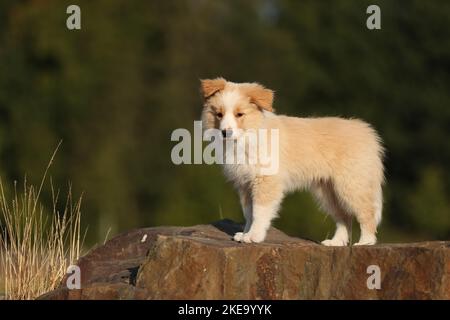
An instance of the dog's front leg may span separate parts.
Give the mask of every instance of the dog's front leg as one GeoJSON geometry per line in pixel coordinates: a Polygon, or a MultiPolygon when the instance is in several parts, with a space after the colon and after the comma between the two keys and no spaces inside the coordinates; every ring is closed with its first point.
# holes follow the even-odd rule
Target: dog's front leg
{"type": "Polygon", "coordinates": [[[253,242],[258,243],[264,241],[272,220],[276,217],[283,195],[280,184],[274,179],[266,177],[254,185],[252,196],[252,222],[249,230],[242,235],[242,242],[249,243],[253,242]]]}
{"type": "Polygon", "coordinates": [[[248,232],[251,226],[252,222],[252,201],[251,192],[249,188],[248,188],[243,187],[238,189],[242,209],[245,220],[245,226],[243,232],[238,232],[234,235],[233,239],[236,241],[242,241],[243,234],[248,232]]]}

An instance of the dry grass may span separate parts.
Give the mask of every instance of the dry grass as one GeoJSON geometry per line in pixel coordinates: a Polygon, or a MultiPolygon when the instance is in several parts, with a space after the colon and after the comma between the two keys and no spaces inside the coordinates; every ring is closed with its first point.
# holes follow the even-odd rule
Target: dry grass
{"type": "Polygon", "coordinates": [[[40,202],[40,195],[49,168],[56,153],[58,147],[50,160],[39,188],[27,185],[26,178],[23,186],[23,190],[19,192],[15,183],[13,195],[7,199],[3,185],[0,179],[0,241],[0,286],[0,296],[2,291],[5,299],[33,299],[57,287],[65,274],[69,265],[75,263],[79,257],[81,245],[80,224],[81,213],[80,209],[81,196],[74,204],[70,187],[66,198],[65,207],[62,213],[57,210],[59,194],[55,190],[50,179],[53,202],[52,210],[45,211],[43,206],[40,202]]]}

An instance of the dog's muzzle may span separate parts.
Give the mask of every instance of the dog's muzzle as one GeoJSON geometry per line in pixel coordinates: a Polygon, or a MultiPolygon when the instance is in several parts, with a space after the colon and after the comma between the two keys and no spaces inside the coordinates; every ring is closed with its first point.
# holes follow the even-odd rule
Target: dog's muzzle
{"type": "Polygon", "coordinates": [[[233,131],[232,129],[226,129],[222,130],[222,135],[224,138],[228,138],[232,137],[233,131]]]}

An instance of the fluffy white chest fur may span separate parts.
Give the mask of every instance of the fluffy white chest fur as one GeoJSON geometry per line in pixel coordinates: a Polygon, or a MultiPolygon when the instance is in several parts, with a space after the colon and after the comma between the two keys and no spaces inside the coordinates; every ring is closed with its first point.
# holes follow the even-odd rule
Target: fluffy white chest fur
{"type": "MultiPolygon", "coordinates": [[[[250,83],[235,84],[218,77],[218,79],[202,81],[202,90],[205,101],[202,117],[204,127],[222,130],[224,141],[231,140],[237,145],[247,133],[263,131],[267,136],[265,158],[258,152],[254,162],[236,162],[224,164],[224,172],[227,178],[232,181],[239,194],[246,223],[243,231],[234,236],[234,240],[248,243],[264,241],[272,220],[276,217],[283,198],[286,193],[304,188],[310,189],[324,210],[336,220],[336,232],[332,239],[322,241],[324,245],[343,246],[348,244],[352,216],[356,218],[361,228],[361,236],[357,245],[370,245],[376,243],[376,229],[381,220],[382,200],[383,166],[382,162],[383,150],[378,136],[371,126],[361,120],[336,118],[300,118],[276,115],[272,111],[273,92],[258,84],[250,83]]],[[[240,145],[241,151],[244,145],[247,156],[255,145],[247,142],[240,145]]],[[[262,147],[259,139],[256,148],[262,147]]],[[[231,151],[227,147],[226,154],[231,151]]]]}

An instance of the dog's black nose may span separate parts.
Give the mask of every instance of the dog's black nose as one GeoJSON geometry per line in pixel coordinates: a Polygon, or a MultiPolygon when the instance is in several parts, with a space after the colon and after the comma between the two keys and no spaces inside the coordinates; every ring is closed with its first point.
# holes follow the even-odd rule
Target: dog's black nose
{"type": "Polygon", "coordinates": [[[222,129],[222,134],[224,138],[227,138],[232,136],[232,129],[224,129],[223,131],[222,129]]]}

